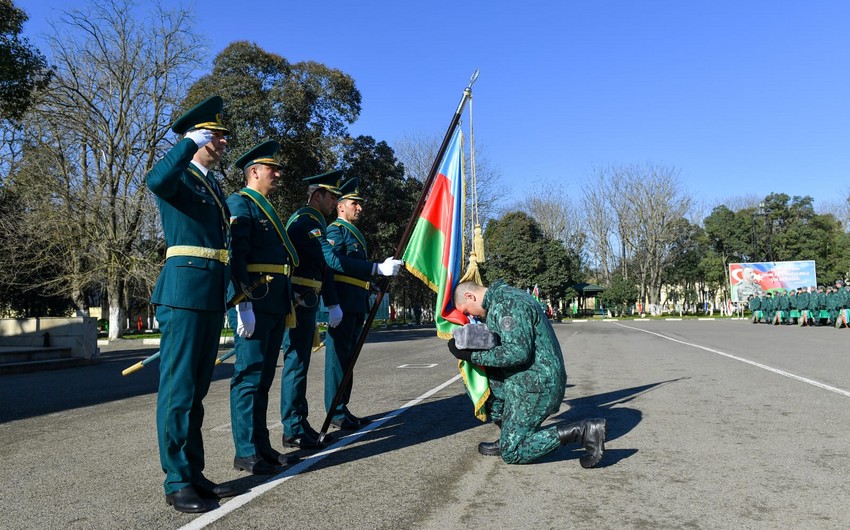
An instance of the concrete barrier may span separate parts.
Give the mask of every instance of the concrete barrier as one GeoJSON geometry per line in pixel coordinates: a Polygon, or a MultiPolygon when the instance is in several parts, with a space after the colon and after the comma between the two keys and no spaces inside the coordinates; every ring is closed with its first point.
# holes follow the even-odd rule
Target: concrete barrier
{"type": "Polygon", "coordinates": [[[26,319],[0,319],[0,346],[4,347],[39,348],[66,348],[70,349],[72,357],[91,360],[97,358],[98,353],[97,342],[97,322],[95,318],[89,317],[37,317],[26,319]]]}

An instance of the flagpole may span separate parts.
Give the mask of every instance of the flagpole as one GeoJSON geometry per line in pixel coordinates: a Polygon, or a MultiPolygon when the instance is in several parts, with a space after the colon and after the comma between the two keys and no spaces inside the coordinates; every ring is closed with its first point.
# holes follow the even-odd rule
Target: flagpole
{"type": "MultiPolygon", "coordinates": [[[[421,213],[441,162],[455,129],[459,122],[464,108],[472,94],[472,85],[478,79],[479,71],[477,68],[470,78],[469,83],[463,91],[462,97],[449,125],[423,187],[419,200],[410,218],[393,257],[397,259],[402,255],[409,241],[412,232],[421,213]]],[[[344,390],[351,381],[354,367],[383,298],[389,287],[390,277],[381,277],[378,283],[378,292],[369,314],[364,324],[343,377],[325,419],[319,434],[319,445],[323,444],[334,413],[341,401],[344,390]]]]}

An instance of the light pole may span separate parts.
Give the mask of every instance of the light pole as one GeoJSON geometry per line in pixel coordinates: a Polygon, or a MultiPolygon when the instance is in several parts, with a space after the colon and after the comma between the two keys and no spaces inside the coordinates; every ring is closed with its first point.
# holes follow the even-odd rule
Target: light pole
{"type": "Polygon", "coordinates": [[[772,223],[766,210],[766,205],[764,201],[759,203],[759,215],[764,217],[767,236],[766,243],[767,241],[767,246],[766,250],[765,261],[773,261],[772,248],[772,223]]]}

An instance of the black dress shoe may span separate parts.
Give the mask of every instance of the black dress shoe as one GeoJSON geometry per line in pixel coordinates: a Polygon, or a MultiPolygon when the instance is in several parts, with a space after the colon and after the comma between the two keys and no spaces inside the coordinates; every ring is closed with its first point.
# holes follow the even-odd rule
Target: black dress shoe
{"type": "Polygon", "coordinates": [[[202,476],[201,479],[193,485],[193,486],[200,497],[207,499],[221,499],[238,495],[240,492],[235,486],[224,484],[217,484],[202,476]]]}
{"type": "Polygon", "coordinates": [[[493,442],[483,442],[479,443],[478,448],[478,452],[483,455],[488,456],[501,456],[500,447],[500,440],[498,439],[493,442]]]}
{"type": "Polygon", "coordinates": [[[278,466],[290,466],[301,460],[297,455],[284,455],[271,448],[260,449],[260,455],[264,461],[270,464],[278,466]]]}
{"type": "Polygon", "coordinates": [[[361,426],[357,423],[344,416],[340,419],[335,418],[331,420],[331,425],[341,430],[350,431],[358,430],[361,426]]]}
{"type": "Polygon", "coordinates": [[[346,410],[345,416],[349,421],[360,427],[366,426],[372,422],[372,420],[366,417],[358,417],[354,415],[347,411],[346,410]]]}
{"type": "Polygon", "coordinates": [[[318,441],[318,437],[311,436],[309,433],[304,433],[291,437],[284,435],[282,442],[284,447],[294,447],[302,449],[319,449],[321,446],[318,441]]]}
{"type": "Polygon", "coordinates": [[[200,497],[196,491],[192,486],[188,486],[169,494],[165,494],[165,500],[168,505],[174,507],[177,511],[185,513],[199,513],[211,511],[216,508],[216,505],[200,497]]]}
{"type": "Polygon", "coordinates": [[[273,475],[280,472],[281,468],[266,462],[260,455],[253,455],[249,457],[238,457],[234,459],[234,469],[241,471],[246,471],[255,475],[273,475]]]}

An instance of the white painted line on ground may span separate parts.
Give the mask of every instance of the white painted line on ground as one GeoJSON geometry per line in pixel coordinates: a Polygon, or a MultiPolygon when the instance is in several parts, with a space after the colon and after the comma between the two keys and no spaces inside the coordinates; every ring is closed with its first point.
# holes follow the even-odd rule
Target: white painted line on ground
{"type": "Polygon", "coordinates": [[[573,320],[569,320],[566,322],[575,323],[585,323],[589,321],[586,319],[571,319],[573,320]]]}
{"type": "Polygon", "coordinates": [[[694,347],[754,366],[804,383],[848,397],[850,397],[850,391],[845,390],[775,368],[731,354],[696,344],[687,342],[655,332],[638,328],[632,327],[622,324],[616,324],[619,326],[630,329],[649,334],[684,345],[694,347]]]}
{"type": "Polygon", "coordinates": [[[716,319],[712,317],[708,318],[699,318],[696,320],[703,321],[713,321],[716,319]]]}
{"type": "Polygon", "coordinates": [[[438,366],[438,364],[436,363],[429,363],[427,364],[406,364],[398,366],[397,368],[403,369],[404,368],[412,368],[419,369],[423,368],[427,369],[428,368],[432,368],[438,366]]]}
{"type": "Polygon", "coordinates": [[[613,318],[604,318],[603,321],[606,322],[615,322],[619,321],[619,319],[613,318]]]}
{"type": "Polygon", "coordinates": [[[327,456],[337,451],[387,422],[460,379],[462,375],[458,375],[382,417],[374,421],[362,429],[342,438],[337,442],[325,450],[310,456],[260,485],[226,502],[216,509],[202,515],[188,524],[183,526],[179,530],[190,530],[201,529],[243,506],[249,502],[286,481],[297,476],[322,460],[327,456]]]}
{"type": "Polygon", "coordinates": [[[680,318],[665,318],[666,321],[681,321],[684,319],[680,318]]]}

